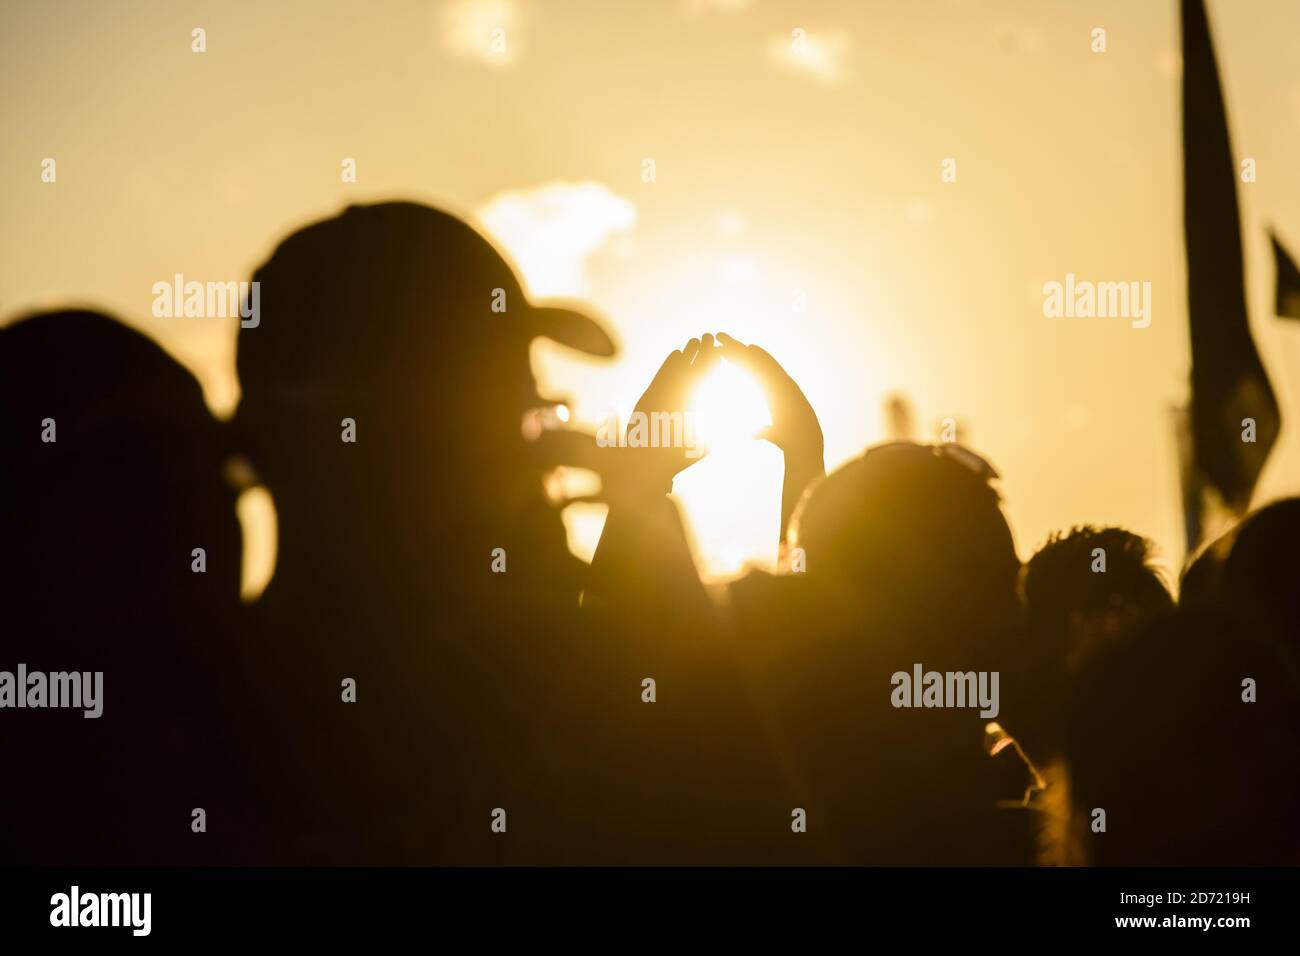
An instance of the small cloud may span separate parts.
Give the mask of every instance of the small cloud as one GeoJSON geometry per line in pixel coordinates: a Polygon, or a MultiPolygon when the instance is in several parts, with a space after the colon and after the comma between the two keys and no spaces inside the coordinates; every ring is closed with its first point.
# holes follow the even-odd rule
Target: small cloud
{"type": "Polygon", "coordinates": [[[845,61],[851,44],[851,38],[843,31],[835,29],[813,33],[800,28],[794,28],[789,35],[776,35],[769,38],[767,45],[768,53],[779,63],[791,70],[808,74],[819,82],[828,85],[838,85],[847,78],[848,73],[845,61]]]}
{"type": "Polygon", "coordinates": [[[537,296],[583,296],[588,292],[587,260],[615,234],[628,231],[636,222],[637,210],[631,201],[616,195],[603,184],[591,181],[579,183],[554,182],[531,188],[498,193],[477,209],[475,215],[488,232],[513,257],[531,293],[537,296]]]}
{"type": "Polygon", "coordinates": [[[519,40],[520,8],[515,0],[454,0],[443,8],[441,29],[444,46],[455,55],[477,59],[486,64],[495,67],[507,67],[517,59],[519,52],[519,40]]]}

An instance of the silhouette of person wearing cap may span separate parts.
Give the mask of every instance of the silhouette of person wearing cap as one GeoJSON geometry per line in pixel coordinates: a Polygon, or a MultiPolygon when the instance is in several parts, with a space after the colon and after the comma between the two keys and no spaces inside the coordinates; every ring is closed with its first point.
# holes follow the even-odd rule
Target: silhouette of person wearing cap
{"type": "Polygon", "coordinates": [[[359,207],[302,228],[284,240],[252,278],[260,285],[261,321],[239,334],[237,361],[243,396],[234,422],[250,457],[273,495],[279,522],[276,572],[257,608],[273,673],[265,688],[281,722],[286,856],[309,861],[489,862],[528,844],[515,830],[541,833],[538,776],[556,772],[546,722],[563,716],[542,701],[549,688],[572,678],[575,657],[561,648],[575,634],[583,565],[568,552],[559,512],[544,494],[543,475],[560,462],[547,458],[556,445],[525,440],[521,427],[529,410],[543,405],[529,366],[529,344],[542,336],[595,356],[613,355],[615,345],[597,321],[574,309],[531,304],[504,258],[487,240],[454,216],[417,203],[395,202],[359,207]],[[505,808],[511,841],[494,839],[489,812],[505,808]]]}

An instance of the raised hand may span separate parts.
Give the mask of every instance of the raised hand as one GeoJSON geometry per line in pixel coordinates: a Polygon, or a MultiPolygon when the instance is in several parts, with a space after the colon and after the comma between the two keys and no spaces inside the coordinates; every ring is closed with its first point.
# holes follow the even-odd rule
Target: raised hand
{"type": "Polygon", "coordinates": [[[817,416],[798,385],[769,353],[757,345],[747,345],[724,333],[718,333],[719,353],[724,359],[752,374],[763,390],[769,406],[772,424],[755,436],[770,441],[789,456],[821,461],[824,451],[824,439],[817,416]]]}
{"type": "Polygon", "coordinates": [[[726,333],[718,333],[719,353],[731,363],[748,371],[756,379],[766,396],[773,423],[754,437],[766,439],[782,450],[785,457],[782,499],[782,542],[787,538],[791,516],[805,489],[825,474],[823,434],[817,416],[800,388],[771,355],[759,346],[743,344],[726,333]]]}
{"type": "Polygon", "coordinates": [[[670,493],[674,476],[701,458],[708,451],[699,444],[688,410],[695,387],[719,359],[712,335],[689,340],[681,349],[670,353],[637,403],[627,427],[626,447],[600,449],[603,467],[597,467],[609,496],[629,496],[660,495],[670,493]]]}
{"type": "Polygon", "coordinates": [[[712,605],[701,584],[678,510],[668,498],[674,476],[705,454],[688,423],[687,411],[697,384],[720,359],[711,335],[706,335],[669,354],[635,407],[634,416],[644,416],[640,423],[630,421],[627,447],[596,449],[594,468],[602,476],[602,496],[611,506],[592,564],[583,602],[622,608],[631,621],[668,620],[695,627],[711,613],[712,605]],[[643,430],[636,446],[631,443],[638,426],[643,430]],[[645,444],[652,429],[656,446],[645,444]]]}

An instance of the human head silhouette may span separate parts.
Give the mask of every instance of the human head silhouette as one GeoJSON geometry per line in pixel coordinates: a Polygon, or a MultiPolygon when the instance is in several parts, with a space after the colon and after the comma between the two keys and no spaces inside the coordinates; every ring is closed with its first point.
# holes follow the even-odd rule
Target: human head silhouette
{"type": "Polygon", "coordinates": [[[1288,641],[1294,651],[1300,647],[1300,565],[1297,561],[1297,552],[1300,547],[1300,498],[1290,498],[1272,503],[1247,516],[1235,531],[1230,549],[1222,565],[1220,583],[1224,605],[1233,615],[1288,641]]]}
{"type": "Polygon", "coordinates": [[[1152,542],[1118,526],[1100,528],[1086,525],[1073,528],[1065,534],[1053,534],[1026,564],[1021,579],[1032,637],[1038,643],[1050,646],[1053,656],[1064,663],[1078,657],[1097,641],[1118,636],[1137,622],[1172,609],[1173,599],[1156,569],[1151,566],[1152,542]],[[1104,570],[1094,570],[1100,560],[1104,560],[1104,570]]]}
{"type": "Polygon", "coordinates": [[[223,428],[209,415],[197,380],[149,338],[106,315],[84,310],[34,314],[0,330],[0,524],[7,538],[0,554],[8,670],[23,662],[31,671],[102,672],[101,715],[89,721],[78,711],[16,711],[7,715],[9,758],[28,769],[8,792],[21,827],[6,830],[5,858],[43,862],[119,864],[194,861],[234,847],[239,838],[195,848],[170,821],[200,791],[209,810],[230,817],[228,745],[236,749],[242,687],[228,679],[239,608],[241,541],[233,489],[222,477],[227,451],[223,428]]]}
{"type": "Polygon", "coordinates": [[[319,538],[320,507],[330,507],[341,524],[351,515],[389,544],[361,558],[363,562],[387,556],[409,563],[436,541],[437,532],[457,528],[463,545],[482,547],[488,540],[463,540],[469,529],[512,528],[514,539],[535,532],[543,541],[520,546],[564,549],[557,515],[546,516],[540,476],[550,466],[520,434],[525,412],[542,404],[529,364],[529,344],[540,336],[599,357],[614,354],[614,344],[596,320],[571,308],[531,304],[505,258],[475,229],[446,212],[409,201],[350,207],[337,216],[305,226],[286,238],[253,276],[260,293],[260,322],[240,331],[237,361],[243,396],[235,422],[273,496],[289,540],[319,538]],[[343,420],[355,422],[355,445],[342,441],[343,420]]]}
{"type": "MultiPolygon", "coordinates": [[[[32,315],[0,329],[0,436],[7,464],[0,472],[0,495],[12,522],[13,540],[24,542],[24,554],[7,553],[9,582],[42,580],[59,589],[72,585],[56,568],[85,568],[77,588],[85,600],[78,605],[100,620],[106,607],[121,606],[128,615],[137,602],[146,601],[154,613],[160,605],[203,604],[203,594],[237,598],[240,568],[240,537],[234,510],[235,492],[223,479],[222,470],[228,451],[224,431],[208,412],[198,381],[153,341],[109,316],[83,309],[32,315]],[[190,551],[204,546],[208,569],[203,577],[190,573],[190,551]],[[42,422],[52,422],[48,436],[42,422]]],[[[50,602],[63,615],[77,612],[63,600],[50,602]]]]}
{"type": "Polygon", "coordinates": [[[1020,658],[1027,718],[1018,729],[1021,739],[1038,757],[1060,754],[1061,704],[1072,676],[1091,653],[1110,642],[1129,638],[1142,623],[1171,610],[1175,604],[1158,571],[1151,564],[1153,543],[1120,527],[1077,526],[1064,534],[1053,534],[1023,567],[1020,584],[1025,603],[1029,640],[1020,658]]]}
{"type": "Polygon", "coordinates": [[[982,621],[993,629],[1008,625],[1018,612],[1015,582],[1019,567],[1010,529],[1000,507],[999,495],[990,482],[996,475],[985,461],[961,446],[893,442],[873,447],[810,487],[793,518],[792,544],[805,550],[809,578],[818,577],[843,593],[852,592],[867,603],[890,604],[906,616],[934,618],[950,614],[954,632],[982,621]]]}

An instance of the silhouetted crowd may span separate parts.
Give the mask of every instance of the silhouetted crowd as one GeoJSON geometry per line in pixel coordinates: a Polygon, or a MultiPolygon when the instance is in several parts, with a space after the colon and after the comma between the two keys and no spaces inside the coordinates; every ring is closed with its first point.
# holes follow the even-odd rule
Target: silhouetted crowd
{"type": "Polygon", "coordinates": [[[1300,746],[1300,498],[1254,511],[1191,560],[1175,596],[1151,563],[1151,543],[1121,528],[1080,526],[1054,537],[1022,565],[1002,509],[994,468],[962,444],[880,444],[826,475],[820,424],[801,391],[769,353],[724,334],[699,336],[668,356],[637,410],[681,414],[695,385],[722,358],[749,371],[765,390],[773,421],[764,436],[784,453],[780,574],[753,572],[722,586],[701,581],[671,484],[697,458],[681,447],[608,447],[549,418],[530,369],[529,344],[540,336],[596,357],[616,351],[600,322],[575,308],[530,303],[502,255],[461,220],[423,205],[392,203],[353,208],[292,233],[258,270],[261,321],[239,332],[236,362],[243,396],[231,422],[213,419],[196,380],[153,341],[109,316],[80,310],[32,315],[0,329],[1,672],[103,672],[102,716],[15,702],[29,687],[0,688],[0,744],[4,757],[0,861],[87,864],[1297,864],[1300,746]],[[597,471],[609,515],[592,564],[573,558],[547,475],[560,465],[597,471]],[[275,576],[255,602],[241,602],[240,493],[257,484],[270,489],[278,519],[275,576]],[[898,690],[898,674],[996,675],[994,708],[898,690]]]}

